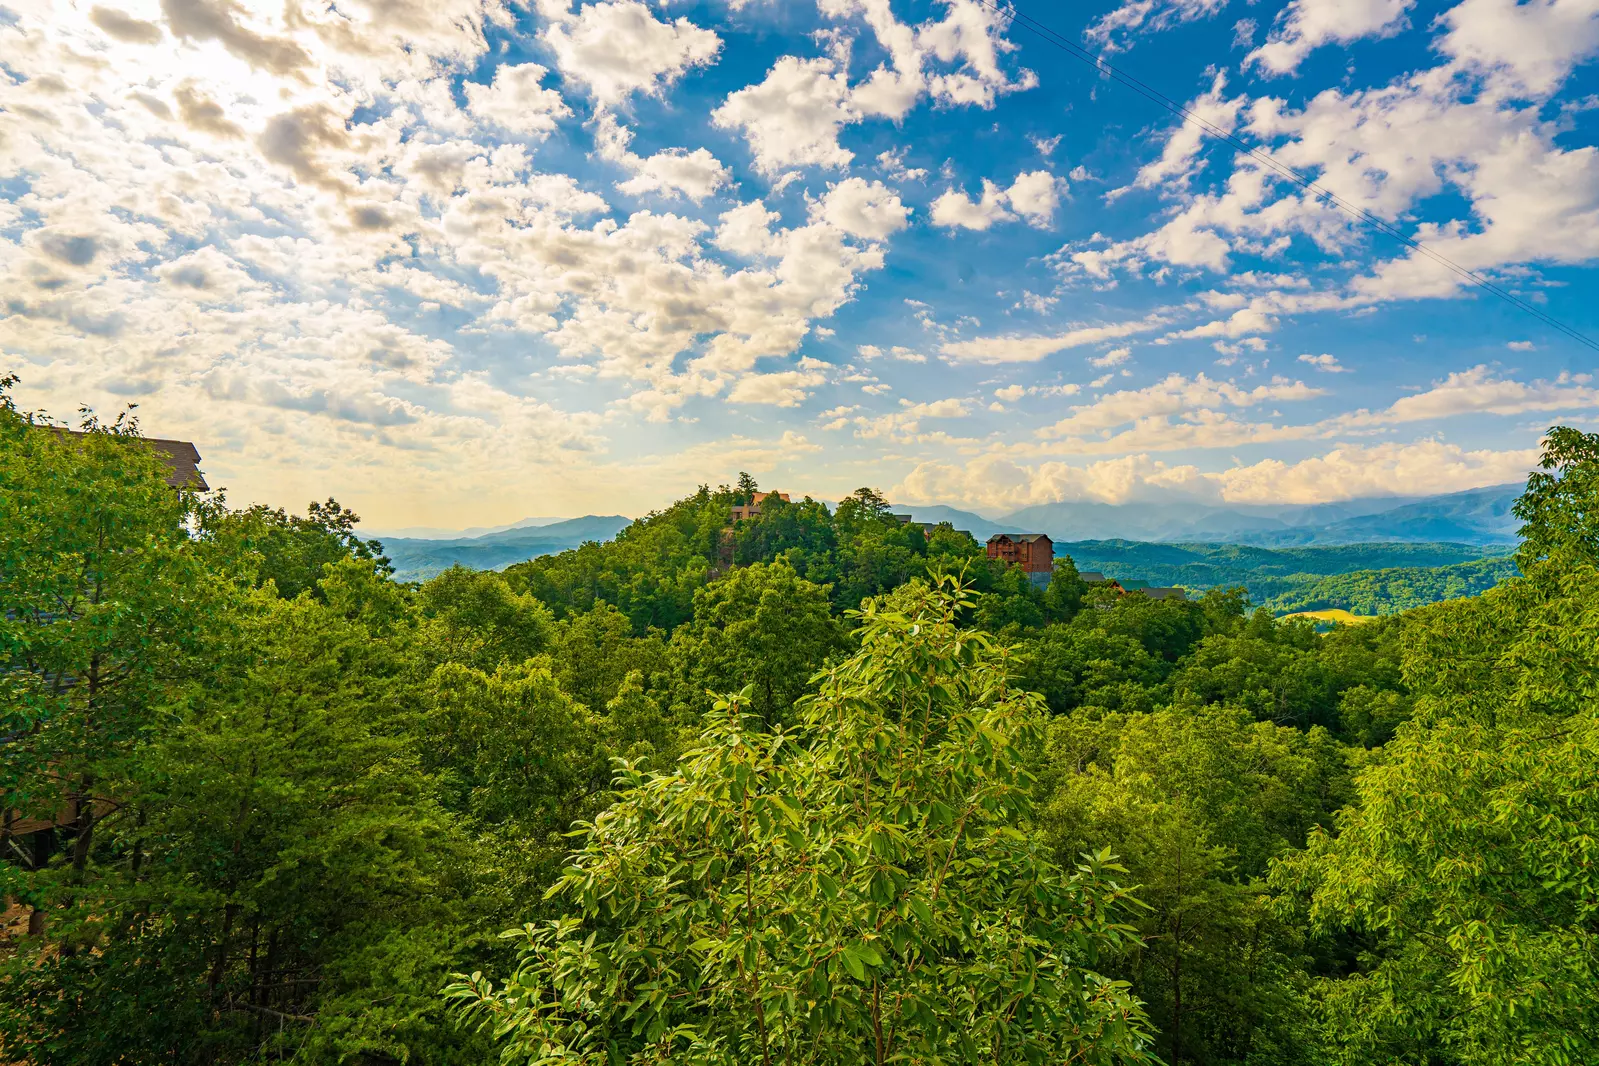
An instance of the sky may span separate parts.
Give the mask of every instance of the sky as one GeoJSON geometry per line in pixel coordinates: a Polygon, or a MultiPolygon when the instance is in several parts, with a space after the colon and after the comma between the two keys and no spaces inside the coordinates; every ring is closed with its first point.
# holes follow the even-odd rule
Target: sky
{"type": "Polygon", "coordinates": [[[750,470],[764,487],[830,499],[872,485],[899,503],[944,503],[995,515],[1044,502],[1302,503],[1445,492],[1524,479],[1550,424],[1596,428],[1599,353],[1294,184],[1260,161],[1266,155],[1582,334],[1599,336],[1599,0],[1258,0],[1136,0],[997,6],[984,0],[329,0],[107,0],[107,4],[0,0],[0,374],[15,374],[18,406],[64,418],[133,405],[147,435],[193,440],[231,502],[291,506],[333,495],[376,526],[496,524],[534,515],[640,514],[750,470]],[[1009,13],[1026,14],[1258,150],[1248,157],[1031,32],[1009,13]]]}

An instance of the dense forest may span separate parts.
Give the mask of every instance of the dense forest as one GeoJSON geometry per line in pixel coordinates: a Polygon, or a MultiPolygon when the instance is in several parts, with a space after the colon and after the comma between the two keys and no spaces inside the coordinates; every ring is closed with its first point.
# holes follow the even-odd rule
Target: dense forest
{"type": "Polygon", "coordinates": [[[1266,600],[1264,605],[1280,614],[1341,608],[1357,615],[1383,615],[1456,598],[1477,595],[1518,574],[1514,557],[1496,556],[1473,561],[1433,567],[1395,567],[1358,571],[1304,581],[1266,600]]]}
{"type": "Polygon", "coordinates": [[[67,437],[0,402],[0,888],[0,1061],[37,1064],[417,1063],[717,1064],[1004,1063],[1497,1066],[1599,1062],[1599,437],[1557,427],[1517,509],[1524,535],[1513,576],[1488,591],[1326,633],[1253,607],[1241,588],[1181,601],[1086,587],[1067,558],[1040,589],[953,529],[904,527],[869,488],[829,507],[768,497],[758,517],[730,522],[756,483],[707,488],[599,543],[492,572],[454,568],[422,584],[398,583],[353,514],[330,499],[301,515],[168,487],[166,466],[125,419],[67,437]]]}
{"type": "Polygon", "coordinates": [[[1266,548],[1241,544],[1155,543],[1112,540],[1057,543],[1056,550],[1070,555],[1080,569],[1192,589],[1244,587],[1255,604],[1266,606],[1279,614],[1338,607],[1362,615],[1388,614],[1443,600],[1478,594],[1517,572],[1513,555],[1505,547],[1442,543],[1379,543],[1281,548],[1266,548]]]}

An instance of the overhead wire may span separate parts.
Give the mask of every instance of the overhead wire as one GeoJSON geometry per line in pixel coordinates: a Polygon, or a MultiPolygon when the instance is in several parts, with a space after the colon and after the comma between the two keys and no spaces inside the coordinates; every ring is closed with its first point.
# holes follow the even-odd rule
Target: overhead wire
{"type": "Polygon", "coordinates": [[[1290,181],[1323,202],[1329,204],[1439,264],[1474,285],[1503,300],[1565,336],[1599,352],[1599,343],[1526,301],[1480,273],[1463,266],[1414,239],[1370,211],[1352,203],[1269,154],[1247,144],[1178,101],[1108,63],[1099,56],[1015,8],[1002,6],[990,0],[973,1],[1023,28],[1181,118],[1290,181]]]}

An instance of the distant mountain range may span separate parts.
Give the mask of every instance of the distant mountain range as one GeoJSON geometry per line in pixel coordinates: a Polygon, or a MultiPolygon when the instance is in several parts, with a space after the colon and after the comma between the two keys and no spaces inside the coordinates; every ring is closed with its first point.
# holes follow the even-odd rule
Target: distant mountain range
{"type": "Polygon", "coordinates": [[[463,529],[418,526],[389,529],[361,529],[363,537],[385,539],[412,539],[445,540],[473,538],[510,530],[547,526],[571,520],[565,517],[528,517],[506,525],[470,527],[463,529]]]}
{"type": "Polygon", "coordinates": [[[632,521],[624,516],[590,516],[556,520],[544,525],[540,519],[528,520],[476,536],[467,535],[446,539],[395,537],[379,537],[385,553],[395,568],[395,579],[405,581],[426,580],[456,564],[475,569],[494,570],[538,556],[556,553],[580,546],[585,541],[609,541],[632,521]]]}
{"type": "Polygon", "coordinates": [[[1518,524],[1509,509],[1524,487],[1512,484],[1437,496],[1374,498],[1313,505],[1215,507],[1191,503],[1056,503],[1029,507],[996,519],[944,506],[896,506],[894,510],[928,522],[948,521],[982,541],[997,532],[1043,532],[1056,541],[1119,540],[1151,542],[1227,543],[1278,547],[1392,542],[1413,543],[1446,542],[1481,546],[1515,544],[1518,524]]]}
{"type": "MultiPolygon", "coordinates": [[[[1056,503],[1029,507],[996,519],[944,505],[895,505],[893,511],[927,523],[949,522],[982,542],[998,532],[1040,532],[1048,534],[1064,552],[1087,543],[1126,542],[1203,545],[1208,556],[1224,545],[1272,548],[1374,544],[1456,544],[1481,548],[1514,545],[1519,523],[1509,511],[1522,486],[1504,485],[1438,496],[1374,498],[1313,505],[1215,507],[1190,503],[1056,503]]],[[[590,515],[579,518],[527,518],[508,525],[452,531],[418,527],[374,535],[381,540],[400,580],[424,580],[456,564],[478,569],[498,569],[527,559],[574,548],[586,541],[608,541],[631,522],[627,517],[590,515]]],[[[1167,565],[1180,568],[1199,561],[1172,558],[1167,565]]],[[[1102,549],[1088,552],[1098,560],[1102,549]]],[[[1418,565],[1444,565],[1442,560],[1418,565]]],[[[1469,555],[1447,560],[1463,562],[1469,555]]]]}

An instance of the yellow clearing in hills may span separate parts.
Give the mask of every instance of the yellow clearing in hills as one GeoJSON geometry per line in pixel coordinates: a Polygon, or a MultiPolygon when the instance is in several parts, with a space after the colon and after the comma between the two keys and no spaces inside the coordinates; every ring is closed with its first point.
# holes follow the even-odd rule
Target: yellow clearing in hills
{"type": "Polygon", "coordinates": [[[1357,615],[1343,609],[1330,609],[1326,610],[1299,612],[1282,616],[1286,618],[1301,618],[1345,624],[1358,624],[1376,620],[1377,616],[1369,616],[1357,615]]]}

